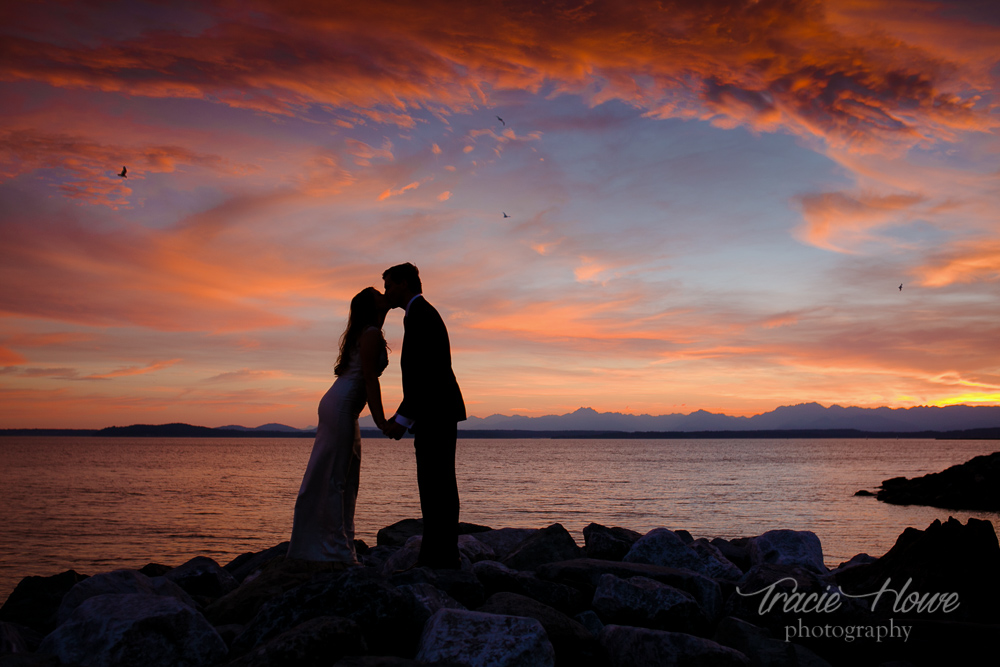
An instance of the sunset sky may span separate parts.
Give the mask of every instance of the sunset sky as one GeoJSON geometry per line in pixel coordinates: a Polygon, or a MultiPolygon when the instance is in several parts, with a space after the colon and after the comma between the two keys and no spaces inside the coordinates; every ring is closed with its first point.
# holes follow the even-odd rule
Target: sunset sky
{"type": "MultiPolygon", "coordinates": [[[[559,414],[578,409],[658,414],[706,410],[746,416],[805,401],[866,407],[1000,403],[1000,9],[996,2],[928,2],[921,0],[555,2],[95,1],[2,3],[0,24],[0,427],[96,427],[142,423],[314,425],[317,401],[329,386],[349,299],[391,265],[410,260],[420,268],[426,296],[448,322],[455,370],[472,414],[559,414]]],[[[382,385],[388,406],[398,402],[401,312],[390,312],[385,329],[392,352],[382,385]]]]}

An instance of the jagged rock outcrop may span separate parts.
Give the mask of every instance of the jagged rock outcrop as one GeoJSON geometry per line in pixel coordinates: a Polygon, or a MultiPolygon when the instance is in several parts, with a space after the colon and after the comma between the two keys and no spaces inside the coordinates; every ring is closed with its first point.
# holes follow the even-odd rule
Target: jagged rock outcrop
{"type": "Polygon", "coordinates": [[[897,477],[883,481],[880,489],[876,495],[878,500],[896,505],[924,505],[949,509],[1000,511],[1000,451],[989,455],[977,456],[964,463],[949,467],[943,471],[914,478],[897,477]]]}

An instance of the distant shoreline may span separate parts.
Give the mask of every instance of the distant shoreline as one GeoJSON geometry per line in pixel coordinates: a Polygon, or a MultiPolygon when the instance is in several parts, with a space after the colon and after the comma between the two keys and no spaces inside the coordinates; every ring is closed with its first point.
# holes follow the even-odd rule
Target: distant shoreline
{"type": "MultiPolygon", "coordinates": [[[[989,440],[1000,439],[1000,427],[961,430],[904,432],[866,431],[854,429],[783,429],[727,431],[639,431],[632,432],[603,430],[458,430],[459,439],[789,439],[793,438],[814,439],[930,439],[953,440],[989,440]]],[[[0,436],[20,436],[125,437],[181,438],[315,438],[315,431],[288,431],[217,429],[186,424],[165,424],[161,425],[137,425],[99,429],[0,429],[0,436]]],[[[380,430],[361,428],[361,436],[370,438],[382,437],[380,430]]]]}

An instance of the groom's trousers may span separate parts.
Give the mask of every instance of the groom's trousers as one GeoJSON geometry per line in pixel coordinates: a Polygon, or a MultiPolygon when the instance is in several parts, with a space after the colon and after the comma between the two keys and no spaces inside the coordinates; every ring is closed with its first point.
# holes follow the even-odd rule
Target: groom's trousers
{"type": "Polygon", "coordinates": [[[460,505],[455,468],[457,437],[457,422],[438,423],[422,421],[414,428],[414,444],[417,468],[417,477],[423,521],[423,534],[418,561],[420,565],[435,568],[459,569],[461,563],[458,548],[458,526],[460,505]]]}

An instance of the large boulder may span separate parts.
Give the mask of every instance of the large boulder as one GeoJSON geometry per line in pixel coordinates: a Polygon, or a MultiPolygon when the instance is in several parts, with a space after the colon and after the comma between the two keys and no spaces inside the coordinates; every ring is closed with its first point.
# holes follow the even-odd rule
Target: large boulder
{"type": "Polygon", "coordinates": [[[416,623],[422,627],[430,617],[440,609],[446,608],[457,609],[466,609],[466,607],[443,591],[428,583],[417,583],[397,586],[397,590],[409,597],[409,613],[416,623]]]}
{"type": "Polygon", "coordinates": [[[692,595],[666,584],[641,576],[624,579],[612,574],[604,574],[601,578],[593,599],[593,608],[604,624],[627,625],[698,634],[706,632],[708,625],[707,618],[692,595]]]}
{"type": "MultiPolygon", "coordinates": [[[[423,529],[423,519],[411,519],[401,520],[378,531],[376,537],[376,546],[403,546],[408,539],[416,535],[422,535],[423,529]]],[[[459,534],[477,534],[492,531],[490,527],[463,522],[459,522],[458,527],[459,534]]]]}
{"type": "Polygon", "coordinates": [[[420,638],[416,659],[421,664],[446,664],[452,667],[477,667],[484,665],[499,667],[555,667],[555,653],[542,625],[533,618],[448,609],[442,609],[429,619],[420,638]]]}
{"type": "Polygon", "coordinates": [[[392,585],[397,586],[425,583],[436,587],[468,608],[477,608],[485,599],[485,588],[473,572],[463,570],[441,569],[435,570],[424,566],[393,575],[389,580],[392,585]]]}
{"type": "Polygon", "coordinates": [[[700,667],[704,666],[721,667],[749,667],[751,663],[746,656],[739,652],[707,639],[683,633],[662,631],[628,626],[608,625],[602,630],[599,640],[609,656],[613,667],[700,667]]]}
{"type": "Polygon", "coordinates": [[[723,556],[737,567],[743,572],[746,572],[752,565],[749,553],[749,542],[750,538],[743,537],[730,540],[722,538],[714,538],[710,540],[710,544],[718,549],[723,556]]]}
{"type": "Polygon", "coordinates": [[[539,529],[513,528],[503,528],[476,533],[470,536],[491,548],[497,560],[501,560],[513,551],[528,538],[537,533],[539,529]]]}
{"type": "Polygon", "coordinates": [[[541,579],[533,572],[520,572],[509,568],[501,563],[493,561],[481,561],[474,564],[472,570],[482,584],[488,597],[501,592],[510,592],[526,596],[570,615],[579,613],[589,607],[590,596],[571,586],[541,579]]]}
{"type": "Polygon", "coordinates": [[[89,667],[115,667],[123,665],[140,665],[144,667],[196,667],[213,664],[227,654],[226,646],[215,630],[200,613],[174,597],[144,594],[103,594],[90,597],[76,606],[69,618],[45,638],[39,648],[39,653],[56,656],[61,662],[89,667]]]}
{"type": "Polygon", "coordinates": [[[538,531],[526,539],[502,560],[506,566],[519,570],[534,570],[541,565],[548,563],[563,561],[580,557],[582,553],[580,548],[566,529],[561,524],[557,523],[538,531]]]}
{"type": "Polygon", "coordinates": [[[539,578],[575,587],[592,598],[603,574],[613,574],[624,579],[636,576],[644,576],[687,592],[695,598],[708,619],[714,621],[722,617],[723,597],[719,584],[714,580],[689,570],[637,563],[616,562],[593,559],[577,559],[558,563],[552,563],[541,566],[537,571],[539,578]]]}
{"type": "Polygon", "coordinates": [[[304,622],[276,636],[247,654],[229,663],[226,667],[285,667],[291,665],[298,667],[326,667],[343,656],[363,654],[368,650],[360,627],[349,619],[333,616],[320,616],[304,622]]]}
{"type": "Polygon", "coordinates": [[[59,574],[47,577],[31,576],[23,578],[10,594],[0,610],[0,621],[10,622],[26,626],[46,635],[57,626],[57,613],[63,598],[75,585],[88,577],[71,570],[59,574]]]}
{"type": "Polygon", "coordinates": [[[210,558],[203,556],[198,556],[167,572],[162,576],[178,585],[190,595],[205,598],[218,598],[236,589],[239,583],[230,572],[219,566],[217,562],[210,558]]]}
{"type": "Polygon", "coordinates": [[[623,558],[623,562],[651,564],[666,567],[687,569],[719,580],[736,581],[742,576],[742,572],[724,557],[720,551],[705,541],[686,543],[680,536],[665,528],[656,528],[640,538],[623,558]]]}
{"type": "Polygon", "coordinates": [[[339,616],[351,619],[361,627],[370,652],[382,654],[406,655],[412,649],[420,630],[408,614],[409,598],[371,569],[356,567],[341,573],[323,573],[315,575],[311,580],[266,603],[233,642],[232,651],[236,654],[247,652],[276,636],[308,620],[322,616],[339,616]]]}
{"type": "Polygon", "coordinates": [[[257,552],[248,552],[240,555],[223,567],[239,582],[243,582],[247,577],[260,570],[269,562],[280,556],[285,557],[290,542],[286,541],[267,549],[257,552]]]}
{"type": "Polygon", "coordinates": [[[162,577],[149,578],[136,570],[121,569],[95,575],[78,583],[64,596],[57,613],[57,620],[60,625],[67,620],[78,606],[91,597],[114,594],[131,594],[149,596],[162,596],[175,598],[188,607],[197,608],[196,603],[185,591],[172,582],[162,577]]]}
{"type": "Polygon", "coordinates": [[[568,667],[578,667],[600,663],[600,648],[595,635],[580,623],[554,608],[522,595],[506,592],[492,595],[477,611],[501,615],[533,618],[541,623],[555,651],[556,664],[568,667]]]}
{"type": "Polygon", "coordinates": [[[750,539],[748,543],[750,557],[752,565],[773,565],[802,567],[824,575],[828,570],[824,562],[822,547],[819,539],[812,531],[798,531],[781,529],[768,531],[759,536],[750,539]]]}
{"type": "Polygon", "coordinates": [[[732,617],[725,617],[719,624],[713,637],[715,642],[733,649],[747,656],[753,667],[830,667],[829,663],[804,646],[772,637],[770,632],[745,621],[732,617]]]}
{"type": "Polygon", "coordinates": [[[323,563],[313,563],[288,559],[283,555],[279,555],[266,562],[262,569],[246,577],[239,587],[208,605],[204,611],[206,617],[215,625],[246,624],[255,616],[264,604],[289,590],[305,583],[318,574],[337,572],[335,565],[323,563]]]}
{"type": "Polygon", "coordinates": [[[949,509],[1000,511],[1000,451],[988,455],[978,456],[962,464],[952,466],[943,471],[911,479],[900,477],[884,480],[877,494],[877,499],[891,504],[906,505],[926,505],[949,509]]]}
{"type": "Polygon", "coordinates": [[[642,537],[638,532],[619,527],[609,528],[595,523],[591,523],[583,529],[586,557],[591,558],[621,561],[636,541],[642,537]]]}
{"type": "Polygon", "coordinates": [[[877,614],[889,616],[994,622],[1000,619],[1000,546],[992,522],[970,518],[964,527],[960,521],[951,517],[943,523],[936,519],[925,531],[907,528],[888,552],[874,562],[841,569],[834,575],[845,593],[856,595],[872,594],[885,587],[899,593],[909,581],[904,598],[912,594],[943,597],[947,593],[958,593],[959,607],[951,612],[945,612],[941,605],[933,614],[928,610],[895,610],[896,593],[884,592],[875,608],[877,614]]]}

